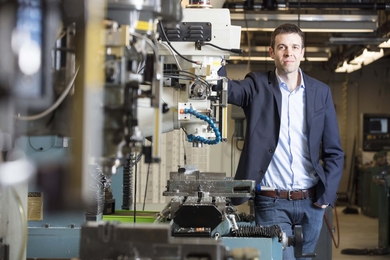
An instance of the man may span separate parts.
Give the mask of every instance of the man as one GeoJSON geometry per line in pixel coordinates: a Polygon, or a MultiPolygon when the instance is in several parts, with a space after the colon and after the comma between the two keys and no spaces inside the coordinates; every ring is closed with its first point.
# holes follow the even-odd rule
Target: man
{"type": "MultiPolygon", "coordinates": [[[[344,153],[341,146],[336,115],[331,93],[329,86],[304,74],[300,68],[300,62],[304,55],[304,39],[302,31],[295,24],[284,24],[275,29],[271,37],[269,52],[275,64],[276,69],[267,73],[253,72],[249,73],[243,80],[229,80],[228,91],[228,99],[229,103],[242,107],[247,118],[247,127],[244,145],[236,173],[235,179],[246,179],[255,180],[257,185],[264,189],[258,190],[254,199],[256,224],[265,226],[277,224],[290,237],[295,225],[301,225],[304,240],[303,253],[313,253],[319,237],[325,208],[329,205],[333,207],[336,199],[336,194],[342,173],[344,153]]],[[[294,247],[288,247],[283,253],[283,259],[288,260],[294,259],[294,247]]],[[[234,204],[242,204],[245,199],[233,199],[234,204]]]]}

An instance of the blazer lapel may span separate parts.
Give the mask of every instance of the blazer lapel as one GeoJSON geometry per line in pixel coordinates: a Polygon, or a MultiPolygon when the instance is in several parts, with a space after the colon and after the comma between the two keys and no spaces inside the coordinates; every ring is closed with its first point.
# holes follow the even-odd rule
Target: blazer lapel
{"type": "Polygon", "coordinates": [[[270,87],[270,88],[273,93],[277,104],[279,116],[280,118],[281,110],[281,105],[282,99],[281,92],[279,86],[278,81],[276,77],[276,73],[274,69],[273,71],[270,71],[268,75],[268,83],[270,87]]]}
{"type": "Polygon", "coordinates": [[[310,131],[312,123],[313,114],[315,105],[315,87],[306,80],[306,78],[302,72],[303,77],[305,85],[306,93],[306,112],[307,130],[309,134],[310,132],[310,131]]]}

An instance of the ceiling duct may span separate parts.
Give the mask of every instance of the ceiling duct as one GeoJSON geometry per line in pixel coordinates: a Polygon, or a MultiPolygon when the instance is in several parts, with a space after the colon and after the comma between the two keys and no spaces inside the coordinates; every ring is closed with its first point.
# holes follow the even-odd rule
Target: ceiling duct
{"type": "Polygon", "coordinates": [[[279,25],[288,22],[294,23],[298,22],[301,29],[305,32],[374,32],[378,26],[378,14],[374,11],[381,10],[390,10],[390,3],[382,2],[344,2],[303,2],[299,1],[295,2],[284,1],[284,3],[279,3],[274,0],[266,0],[262,1],[225,2],[224,7],[230,9],[232,22],[235,25],[241,26],[243,30],[256,31],[271,31],[279,25]],[[327,10],[327,13],[319,13],[318,10],[327,10]],[[347,10],[360,10],[360,12],[355,11],[345,12],[347,10]],[[298,11],[291,14],[291,10],[298,11]],[[334,11],[329,14],[330,10],[334,11]]]}
{"type": "Polygon", "coordinates": [[[240,9],[245,10],[275,10],[282,9],[280,10],[303,9],[333,9],[338,10],[342,9],[365,10],[390,10],[390,3],[382,2],[370,2],[366,3],[358,2],[302,2],[300,1],[296,2],[292,2],[284,1],[284,3],[279,3],[274,0],[265,0],[263,1],[257,1],[230,2],[225,2],[224,7],[231,9],[236,11],[240,9]]]}
{"type": "Polygon", "coordinates": [[[389,19],[390,1],[386,0],[344,1],[323,1],[297,0],[293,2],[285,1],[265,0],[263,1],[226,1],[223,7],[231,10],[231,24],[241,26],[243,33],[242,49],[249,51],[243,53],[243,60],[259,56],[259,60],[265,60],[265,56],[254,51],[251,46],[269,46],[269,38],[271,33],[275,28],[284,23],[296,23],[305,34],[305,43],[307,59],[311,54],[308,47],[324,49],[329,58],[323,67],[334,71],[341,64],[366,48],[375,48],[380,43],[390,38],[390,23],[389,19]],[[248,45],[245,47],[245,40],[248,45]]]}
{"type": "Polygon", "coordinates": [[[299,23],[300,28],[305,32],[373,32],[376,30],[378,21],[376,14],[361,14],[357,15],[353,14],[347,14],[341,15],[337,14],[302,14],[298,16],[297,14],[259,13],[231,13],[231,19],[232,25],[241,26],[243,31],[273,31],[275,28],[284,23],[299,23]]]}
{"type": "Polygon", "coordinates": [[[329,40],[328,44],[331,45],[358,45],[362,43],[362,42],[367,45],[371,45],[376,46],[382,43],[387,40],[389,40],[387,38],[383,38],[379,37],[380,38],[364,37],[330,37],[329,40]]]}

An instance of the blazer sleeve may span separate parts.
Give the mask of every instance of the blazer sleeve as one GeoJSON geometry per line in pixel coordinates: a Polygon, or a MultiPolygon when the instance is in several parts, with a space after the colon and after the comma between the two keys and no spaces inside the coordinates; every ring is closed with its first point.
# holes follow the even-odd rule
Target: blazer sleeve
{"type": "Polygon", "coordinates": [[[321,156],[323,172],[320,176],[321,181],[317,187],[317,203],[321,205],[329,204],[333,207],[337,197],[337,192],[342,175],[344,160],[344,153],[341,144],[338,124],[336,112],[330,88],[327,85],[325,97],[325,114],[322,135],[321,156]]]}

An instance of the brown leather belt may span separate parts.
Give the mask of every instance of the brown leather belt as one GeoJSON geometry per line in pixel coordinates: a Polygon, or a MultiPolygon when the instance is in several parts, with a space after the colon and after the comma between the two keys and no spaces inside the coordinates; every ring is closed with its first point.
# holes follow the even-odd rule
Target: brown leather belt
{"type": "Polygon", "coordinates": [[[285,199],[292,200],[300,200],[310,198],[315,196],[315,189],[314,187],[309,189],[304,190],[290,191],[281,190],[269,191],[268,190],[264,191],[261,191],[257,194],[264,196],[275,198],[285,199]]]}

